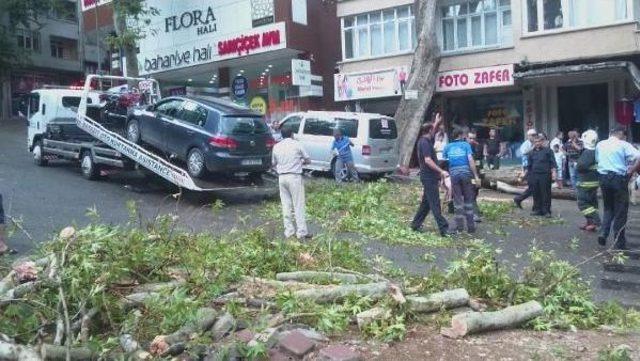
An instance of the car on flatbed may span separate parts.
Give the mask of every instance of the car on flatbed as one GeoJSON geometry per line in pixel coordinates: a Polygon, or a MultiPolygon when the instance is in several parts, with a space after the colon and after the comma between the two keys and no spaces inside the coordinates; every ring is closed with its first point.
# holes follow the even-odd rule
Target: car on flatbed
{"type": "Polygon", "coordinates": [[[186,169],[192,177],[201,178],[209,174],[247,174],[258,177],[271,168],[271,151],[275,142],[263,117],[247,108],[219,99],[183,96],[164,98],[159,102],[144,109],[135,110],[127,123],[126,136],[132,142],[148,145],[172,158],[186,163],[186,169]]]}

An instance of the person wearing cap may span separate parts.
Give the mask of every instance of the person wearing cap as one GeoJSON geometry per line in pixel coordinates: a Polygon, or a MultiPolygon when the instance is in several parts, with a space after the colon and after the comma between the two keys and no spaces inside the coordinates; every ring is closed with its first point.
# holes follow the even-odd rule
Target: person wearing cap
{"type": "Polygon", "coordinates": [[[630,177],[640,169],[640,151],[626,141],[627,133],[625,128],[615,128],[610,133],[609,138],[598,143],[596,147],[596,160],[603,200],[604,214],[598,242],[601,246],[605,246],[612,229],[613,231],[613,249],[626,250],[625,226],[626,226],[630,196],[629,195],[628,184],[630,177]]]}
{"type": "Polygon", "coordinates": [[[594,232],[600,227],[601,222],[598,210],[598,195],[599,179],[597,167],[595,151],[598,140],[598,134],[593,130],[587,130],[582,134],[581,139],[584,148],[577,161],[576,169],[577,177],[576,189],[577,193],[577,203],[579,209],[586,219],[586,223],[579,228],[583,230],[594,232]]]}
{"type": "MultiPolygon", "coordinates": [[[[528,155],[533,149],[533,145],[538,132],[534,129],[529,129],[527,132],[527,139],[522,144],[519,149],[522,159],[522,166],[524,174],[524,178],[527,179],[527,189],[520,195],[514,197],[514,203],[518,208],[522,209],[522,202],[529,197],[533,195],[533,189],[531,185],[532,183],[529,178],[528,165],[528,155]]],[[[533,212],[537,212],[534,206],[533,212]]]]}

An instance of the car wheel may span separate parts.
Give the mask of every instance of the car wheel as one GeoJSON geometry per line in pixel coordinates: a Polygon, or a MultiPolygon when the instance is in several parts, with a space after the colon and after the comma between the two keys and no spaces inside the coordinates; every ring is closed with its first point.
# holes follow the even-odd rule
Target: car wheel
{"type": "Polygon", "coordinates": [[[45,157],[45,155],[43,145],[41,140],[38,140],[34,145],[32,153],[34,162],[37,166],[43,167],[47,165],[48,161],[45,157]]]}
{"type": "Polygon", "coordinates": [[[187,169],[189,174],[193,177],[200,178],[204,176],[206,172],[206,169],[204,153],[198,148],[194,148],[189,151],[187,158],[187,169]]]}
{"type": "Polygon", "coordinates": [[[138,121],[134,119],[131,119],[127,125],[126,134],[127,139],[132,142],[138,144],[139,144],[140,140],[140,130],[138,121]]]}
{"type": "Polygon", "coordinates": [[[89,151],[84,151],[81,156],[80,162],[82,174],[85,179],[90,180],[94,180],[98,179],[99,175],[99,168],[95,163],[93,159],[92,153],[89,151]]]}
{"type": "Polygon", "coordinates": [[[335,159],[332,165],[331,171],[335,181],[339,183],[345,182],[347,181],[348,173],[346,168],[343,162],[339,159],[335,159]]]}

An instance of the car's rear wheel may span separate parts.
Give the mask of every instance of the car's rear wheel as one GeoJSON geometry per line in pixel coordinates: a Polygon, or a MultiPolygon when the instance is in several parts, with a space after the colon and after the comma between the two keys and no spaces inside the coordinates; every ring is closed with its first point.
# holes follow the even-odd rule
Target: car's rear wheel
{"type": "Polygon", "coordinates": [[[38,140],[34,145],[32,153],[34,162],[37,166],[43,167],[47,165],[48,161],[45,157],[45,155],[43,145],[41,140],[38,140]]]}
{"type": "Polygon", "coordinates": [[[99,168],[95,163],[91,151],[84,151],[81,156],[80,162],[82,174],[85,179],[90,180],[95,180],[99,178],[99,168]]]}
{"type": "Polygon", "coordinates": [[[199,178],[203,177],[206,173],[206,167],[204,154],[199,148],[194,148],[189,151],[187,158],[187,170],[189,174],[193,177],[199,178]]]}
{"type": "Polygon", "coordinates": [[[128,122],[126,132],[126,136],[128,140],[134,143],[139,144],[140,140],[140,130],[138,121],[136,119],[132,119],[128,122]]]}

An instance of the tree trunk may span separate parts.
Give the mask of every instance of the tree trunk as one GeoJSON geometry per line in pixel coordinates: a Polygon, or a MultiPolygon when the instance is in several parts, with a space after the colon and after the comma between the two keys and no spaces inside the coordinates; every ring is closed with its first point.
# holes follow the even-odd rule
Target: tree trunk
{"type": "Polygon", "coordinates": [[[515,327],[543,314],[543,307],[538,301],[530,301],[526,303],[514,306],[508,307],[499,311],[491,312],[474,312],[461,314],[453,316],[451,323],[453,334],[460,337],[473,333],[490,330],[495,330],[515,327]]]}
{"type": "Polygon", "coordinates": [[[294,295],[300,298],[311,300],[317,303],[327,303],[343,299],[349,295],[354,294],[361,297],[367,296],[374,300],[380,299],[389,293],[389,283],[385,282],[381,282],[379,283],[334,286],[314,288],[295,291],[294,295]]]}
{"type": "Polygon", "coordinates": [[[409,310],[416,312],[420,312],[425,313],[438,311],[442,309],[450,309],[465,306],[469,304],[469,294],[465,289],[461,288],[460,289],[448,290],[442,292],[430,294],[425,297],[415,296],[407,296],[407,300],[409,304],[409,310]]]}
{"type": "Polygon", "coordinates": [[[297,281],[311,283],[329,283],[333,281],[339,281],[343,283],[353,284],[358,283],[358,279],[356,275],[343,273],[326,272],[308,271],[300,271],[296,272],[288,272],[278,273],[275,278],[279,281],[297,281]]]}
{"type": "Polygon", "coordinates": [[[407,173],[415,145],[425,114],[434,94],[438,71],[440,63],[440,50],[437,41],[435,18],[436,19],[437,0],[416,0],[415,4],[417,9],[416,20],[418,39],[417,47],[414,53],[411,69],[406,90],[418,91],[418,99],[408,100],[403,96],[396,112],[395,117],[399,124],[399,166],[401,172],[407,173]]]}
{"type": "MultiPolygon", "coordinates": [[[[126,69],[126,75],[129,77],[138,77],[139,75],[138,61],[136,51],[136,44],[131,44],[125,43],[122,47],[122,51],[124,56],[126,60],[126,64],[121,64],[122,70],[126,69]]],[[[118,37],[122,37],[126,34],[127,30],[127,19],[126,14],[124,15],[119,14],[119,7],[114,5],[114,13],[113,13],[115,28],[116,33],[118,37]]]]}
{"type": "Polygon", "coordinates": [[[0,360],[17,361],[42,361],[42,359],[38,353],[31,347],[0,341],[0,360]]]}

